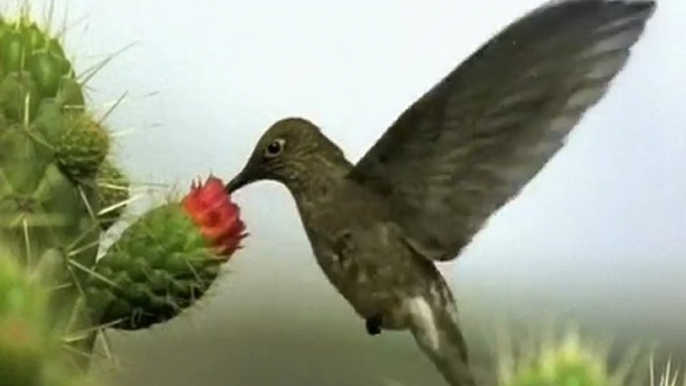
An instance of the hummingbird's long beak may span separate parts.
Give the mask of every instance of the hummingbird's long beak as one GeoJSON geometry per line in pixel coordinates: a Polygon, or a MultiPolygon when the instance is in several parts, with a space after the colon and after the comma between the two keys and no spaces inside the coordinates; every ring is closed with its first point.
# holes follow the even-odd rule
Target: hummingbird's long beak
{"type": "Polygon", "coordinates": [[[232,193],[244,186],[248,184],[250,181],[245,170],[244,170],[239,173],[231,180],[225,185],[225,189],[228,194],[232,193]]]}

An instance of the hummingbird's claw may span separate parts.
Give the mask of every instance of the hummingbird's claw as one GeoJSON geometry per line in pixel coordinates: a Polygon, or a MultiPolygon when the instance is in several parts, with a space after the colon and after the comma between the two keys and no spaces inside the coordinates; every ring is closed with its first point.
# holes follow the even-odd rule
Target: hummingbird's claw
{"type": "Polygon", "coordinates": [[[375,316],[366,320],[365,326],[366,326],[367,333],[372,336],[377,335],[381,333],[381,327],[382,321],[380,316],[375,316]]]}

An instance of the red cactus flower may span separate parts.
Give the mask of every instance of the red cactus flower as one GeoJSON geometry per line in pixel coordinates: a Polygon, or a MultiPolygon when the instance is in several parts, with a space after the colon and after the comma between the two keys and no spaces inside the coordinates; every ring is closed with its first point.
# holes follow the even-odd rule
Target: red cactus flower
{"type": "Polygon", "coordinates": [[[186,212],[199,227],[202,234],[210,240],[218,255],[228,259],[237,249],[241,248],[240,241],[247,236],[244,224],[240,218],[240,208],[232,201],[224,188],[224,184],[218,177],[210,176],[204,184],[194,181],[191,187],[191,191],[183,198],[182,205],[186,212]]]}

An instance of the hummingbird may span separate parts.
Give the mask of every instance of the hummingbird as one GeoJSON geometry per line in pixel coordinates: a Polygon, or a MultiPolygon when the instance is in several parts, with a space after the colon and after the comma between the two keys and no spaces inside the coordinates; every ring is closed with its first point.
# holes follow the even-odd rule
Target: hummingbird
{"type": "Polygon", "coordinates": [[[283,183],[292,196],[317,263],[329,281],[363,321],[368,334],[375,335],[383,331],[410,331],[419,347],[451,386],[475,386],[465,338],[461,332],[454,295],[436,265],[457,258],[498,209],[512,200],[561,148],[586,112],[604,98],[616,76],[623,70],[632,50],[657,6],[653,0],[557,0],[540,5],[501,30],[398,116],[358,162],[350,162],[339,147],[314,123],[302,117],[286,117],[272,124],[258,140],[245,166],[225,185],[228,195],[253,182],[269,180],[283,183]]]}

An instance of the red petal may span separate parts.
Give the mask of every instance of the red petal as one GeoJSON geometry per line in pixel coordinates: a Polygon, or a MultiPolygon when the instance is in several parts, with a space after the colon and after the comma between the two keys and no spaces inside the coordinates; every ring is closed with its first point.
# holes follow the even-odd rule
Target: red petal
{"type": "Polygon", "coordinates": [[[202,234],[207,237],[211,244],[216,247],[216,252],[221,255],[226,256],[230,255],[240,247],[240,241],[246,236],[244,223],[240,220],[240,208],[231,201],[224,188],[224,184],[218,177],[210,176],[204,184],[193,183],[191,190],[182,201],[184,210],[199,227],[202,234]]]}

